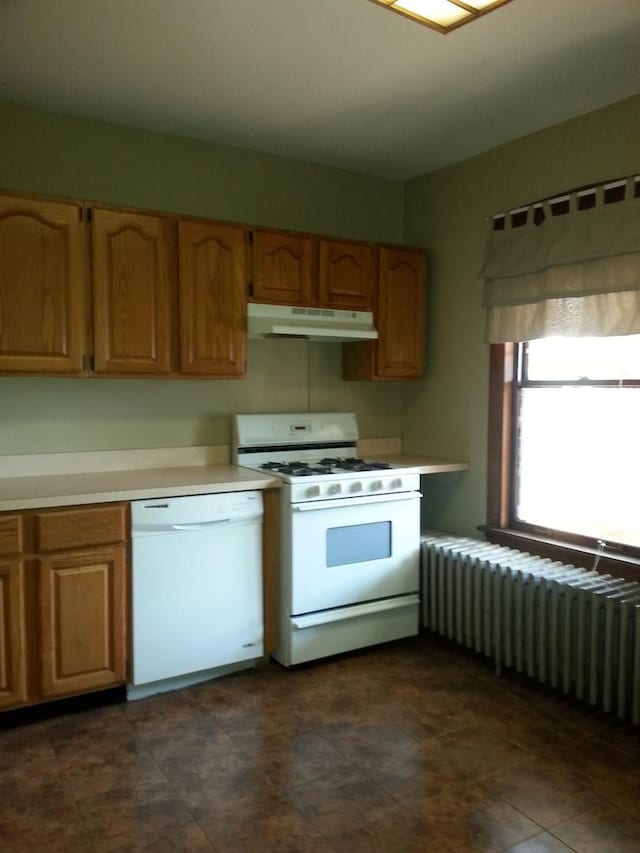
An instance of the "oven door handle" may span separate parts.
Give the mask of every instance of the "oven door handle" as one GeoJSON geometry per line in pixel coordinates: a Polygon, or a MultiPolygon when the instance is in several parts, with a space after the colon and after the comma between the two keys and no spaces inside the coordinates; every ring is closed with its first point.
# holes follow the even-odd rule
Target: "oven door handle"
{"type": "Polygon", "coordinates": [[[315,613],[291,617],[291,624],[294,630],[300,630],[368,615],[391,610],[419,605],[420,601],[419,595],[415,593],[393,598],[335,609],[322,611],[315,613]]]}
{"type": "Polygon", "coordinates": [[[334,509],[345,507],[350,507],[363,506],[369,504],[376,504],[418,500],[422,497],[422,493],[418,491],[346,498],[340,499],[316,500],[307,503],[293,504],[291,509],[295,512],[305,512],[334,509]]]}

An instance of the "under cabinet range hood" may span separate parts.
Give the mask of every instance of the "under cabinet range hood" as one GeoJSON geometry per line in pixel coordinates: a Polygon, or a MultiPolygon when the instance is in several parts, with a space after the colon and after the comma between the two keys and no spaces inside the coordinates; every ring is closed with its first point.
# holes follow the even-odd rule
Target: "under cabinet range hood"
{"type": "Polygon", "coordinates": [[[378,334],[374,327],[372,312],[355,311],[248,303],[248,337],[288,337],[305,338],[312,341],[335,342],[378,339],[378,334]]]}

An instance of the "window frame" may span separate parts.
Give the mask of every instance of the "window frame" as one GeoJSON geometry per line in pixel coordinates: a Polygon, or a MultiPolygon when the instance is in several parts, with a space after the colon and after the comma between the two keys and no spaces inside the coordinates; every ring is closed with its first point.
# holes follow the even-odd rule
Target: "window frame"
{"type": "MultiPolygon", "coordinates": [[[[489,402],[486,524],[481,527],[489,541],[510,546],[586,568],[592,568],[597,561],[598,571],[640,582],[640,548],[613,544],[601,550],[596,538],[571,534],[518,521],[515,517],[515,432],[517,428],[518,380],[520,345],[512,343],[490,344],[489,371],[489,402]]],[[[630,385],[638,385],[633,382],[625,382],[630,385]]]]}

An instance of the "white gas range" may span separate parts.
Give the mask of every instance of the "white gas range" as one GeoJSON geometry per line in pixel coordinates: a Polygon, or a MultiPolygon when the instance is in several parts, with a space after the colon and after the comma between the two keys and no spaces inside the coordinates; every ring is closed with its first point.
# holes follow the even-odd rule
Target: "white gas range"
{"type": "Polygon", "coordinates": [[[287,666],[366,646],[418,634],[420,505],[419,474],[415,469],[357,457],[358,428],[353,413],[310,413],[305,414],[239,415],[234,418],[234,455],[236,464],[273,474],[284,482],[281,493],[280,638],[274,657],[287,666]]]}

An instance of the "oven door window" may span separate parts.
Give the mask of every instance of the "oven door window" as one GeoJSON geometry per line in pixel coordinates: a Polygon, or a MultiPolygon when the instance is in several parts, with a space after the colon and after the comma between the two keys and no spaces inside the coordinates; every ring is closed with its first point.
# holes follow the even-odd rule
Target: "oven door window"
{"type": "Polygon", "coordinates": [[[328,528],[326,532],[326,561],[328,567],[347,565],[389,558],[392,552],[391,527],[390,520],[370,523],[335,527],[328,528]]]}

